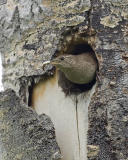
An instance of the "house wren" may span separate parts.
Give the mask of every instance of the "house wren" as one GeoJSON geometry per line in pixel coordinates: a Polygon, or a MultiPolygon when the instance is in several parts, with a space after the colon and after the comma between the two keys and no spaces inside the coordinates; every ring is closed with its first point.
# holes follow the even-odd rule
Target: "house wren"
{"type": "MultiPolygon", "coordinates": [[[[90,53],[81,53],[83,54],[73,55],[62,55],[54,59],[50,62],[48,60],[48,63],[50,63],[57,67],[60,71],[62,71],[67,79],[74,83],[79,84],[87,84],[91,82],[94,78],[96,74],[97,68],[97,62],[95,57],[90,53]]],[[[47,64],[45,61],[44,64],[47,64]]]]}

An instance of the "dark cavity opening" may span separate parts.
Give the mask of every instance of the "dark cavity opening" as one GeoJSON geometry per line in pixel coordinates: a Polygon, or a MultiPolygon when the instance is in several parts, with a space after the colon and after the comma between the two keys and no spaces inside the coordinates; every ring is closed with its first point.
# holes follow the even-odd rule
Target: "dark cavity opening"
{"type": "Polygon", "coordinates": [[[29,92],[28,97],[28,106],[32,106],[32,99],[33,89],[35,85],[34,80],[33,81],[32,79],[31,84],[28,88],[28,94],[29,92]]]}
{"type": "MultiPolygon", "coordinates": [[[[84,53],[88,52],[92,53],[91,54],[95,52],[93,50],[90,45],[83,43],[84,44],[79,44],[75,45],[70,49],[72,50],[68,52],[71,52],[69,53],[75,55],[76,54],[80,54],[86,52],[84,53]]],[[[95,55],[96,54],[94,54],[94,55],[95,55]]]]}
{"type": "MultiPolygon", "coordinates": [[[[85,92],[91,89],[96,82],[96,74],[95,77],[90,83],[86,84],[76,84],[68,80],[65,76],[60,70],[59,72],[59,79],[58,83],[61,88],[62,88],[63,92],[67,95],[75,94],[79,94],[83,92],[85,92]]],[[[92,48],[88,43],[82,43],[80,44],[72,44],[68,46],[70,47],[66,49],[68,50],[64,53],[67,54],[67,53],[70,54],[77,55],[83,53],[87,54],[85,53],[89,52],[94,57],[97,62],[98,65],[98,61],[96,57],[95,53],[92,48]]]]}

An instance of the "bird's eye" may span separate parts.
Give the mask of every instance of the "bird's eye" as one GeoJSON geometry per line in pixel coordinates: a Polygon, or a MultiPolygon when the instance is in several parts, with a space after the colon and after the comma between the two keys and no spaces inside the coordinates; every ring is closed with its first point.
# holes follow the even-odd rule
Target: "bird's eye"
{"type": "Polygon", "coordinates": [[[63,59],[64,61],[64,57],[60,57],[61,62],[63,59]]]}

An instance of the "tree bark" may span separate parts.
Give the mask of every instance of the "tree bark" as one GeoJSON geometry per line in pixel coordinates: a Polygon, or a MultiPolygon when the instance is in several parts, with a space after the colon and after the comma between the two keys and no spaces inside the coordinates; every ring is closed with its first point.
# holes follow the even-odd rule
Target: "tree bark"
{"type": "MultiPolygon", "coordinates": [[[[2,55],[3,69],[3,83],[5,89],[12,88],[20,98],[22,100],[28,105],[32,105],[32,96],[33,86],[42,79],[47,79],[53,75],[54,75],[54,68],[50,65],[46,66],[43,71],[42,64],[43,62],[52,59],[59,54],[71,53],[77,44],[88,44],[93,50],[97,58],[99,66],[98,78],[95,89],[95,93],[89,97],[89,102],[87,106],[89,108],[88,115],[89,119],[88,126],[89,124],[87,142],[88,140],[88,159],[90,160],[94,159],[99,160],[126,160],[128,156],[127,147],[128,149],[128,107],[128,56],[128,49],[127,45],[128,41],[128,3],[124,0],[120,1],[114,0],[82,0],[70,1],[64,0],[50,1],[52,0],[34,1],[31,0],[21,1],[8,0],[6,4],[0,3],[0,51],[2,55]]],[[[7,149],[1,147],[2,153],[3,152],[8,153],[7,149]]],[[[12,122],[17,128],[19,124],[12,122]]],[[[15,149],[15,144],[11,146],[15,149]]],[[[36,152],[36,156],[41,154],[36,152]]],[[[7,159],[11,158],[7,154],[7,159]]],[[[12,159],[17,159],[13,157],[12,159]]]]}
{"type": "Polygon", "coordinates": [[[1,134],[0,143],[0,159],[3,160],[18,160],[22,159],[27,160],[31,160],[48,159],[48,160],[61,158],[60,151],[55,138],[55,131],[52,123],[49,117],[45,115],[44,114],[39,117],[32,109],[28,107],[20,101],[19,97],[17,97],[14,91],[10,90],[6,90],[6,91],[0,94],[0,136],[1,134]]]}

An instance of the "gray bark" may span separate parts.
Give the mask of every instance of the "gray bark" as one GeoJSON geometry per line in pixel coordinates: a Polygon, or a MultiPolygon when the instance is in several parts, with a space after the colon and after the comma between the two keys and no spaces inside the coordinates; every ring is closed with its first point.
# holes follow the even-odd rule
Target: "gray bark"
{"type": "Polygon", "coordinates": [[[128,15],[127,17],[128,3],[125,1],[106,1],[108,2],[93,1],[92,4],[91,25],[97,33],[97,39],[95,45],[96,45],[95,50],[99,58],[100,70],[99,68],[100,78],[101,82],[97,86],[95,94],[92,99],[89,109],[89,122],[90,128],[88,132],[88,143],[95,145],[100,147],[100,151],[96,159],[101,160],[99,159],[111,160],[109,159],[116,160],[126,160],[128,157],[128,150],[127,152],[128,145],[127,141],[128,131],[128,115],[127,117],[128,109],[128,85],[127,87],[128,81],[128,52],[127,41],[128,43],[127,35],[128,15]]]}
{"type": "Polygon", "coordinates": [[[54,159],[58,159],[61,157],[59,148],[56,141],[55,136],[55,131],[53,125],[53,124],[48,116],[44,115],[44,114],[39,117],[32,109],[28,107],[20,101],[19,97],[17,97],[14,91],[10,90],[6,90],[6,91],[0,94],[0,159],[3,160],[16,160],[14,159],[21,160],[19,159],[26,160],[43,160],[47,159],[50,160],[54,159]]]}
{"type": "MultiPolygon", "coordinates": [[[[128,2],[124,0],[120,1],[116,0],[86,0],[66,1],[68,0],[54,1],[46,0],[42,1],[22,0],[20,1],[8,0],[7,4],[0,5],[0,50],[2,57],[4,70],[3,72],[4,76],[3,81],[5,89],[12,88],[20,98],[27,104],[30,97],[29,91],[33,83],[37,83],[41,78],[48,77],[54,74],[54,69],[50,65],[46,66],[44,70],[42,68],[42,61],[51,60],[55,54],[70,51],[70,46],[81,43],[88,43],[93,49],[97,57],[99,65],[99,77],[100,81],[97,81],[96,85],[95,94],[90,99],[88,117],[89,115],[88,144],[88,159],[105,160],[126,160],[128,156],[128,142],[127,144],[128,136],[128,85],[128,45],[127,47],[128,40],[127,35],[128,37],[128,2]]],[[[2,149],[6,153],[8,150],[2,149]]]]}

